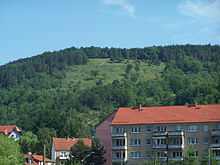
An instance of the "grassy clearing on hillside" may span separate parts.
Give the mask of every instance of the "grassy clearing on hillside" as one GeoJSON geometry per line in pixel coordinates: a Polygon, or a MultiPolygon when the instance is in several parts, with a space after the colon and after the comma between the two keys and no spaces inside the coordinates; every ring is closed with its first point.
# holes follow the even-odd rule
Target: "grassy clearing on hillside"
{"type": "Polygon", "coordinates": [[[135,69],[135,65],[136,61],[134,60],[125,60],[119,63],[113,63],[108,59],[90,59],[88,64],[86,65],[77,65],[69,67],[66,73],[66,77],[63,81],[63,85],[64,87],[75,88],[82,88],[80,89],[88,88],[96,86],[100,82],[104,85],[111,83],[115,80],[119,80],[119,81],[125,77],[126,73],[126,68],[127,64],[132,64],[133,66],[132,71],[131,69],[130,75],[136,75],[137,77],[137,82],[140,81],[145,81],[150,79],[159,78],[165,66],[164,64],[159,65],[161,66],[151,65],[146,64],[148,63],[141,62],[139,63],[140,71],[137,72],[135,69]]]}

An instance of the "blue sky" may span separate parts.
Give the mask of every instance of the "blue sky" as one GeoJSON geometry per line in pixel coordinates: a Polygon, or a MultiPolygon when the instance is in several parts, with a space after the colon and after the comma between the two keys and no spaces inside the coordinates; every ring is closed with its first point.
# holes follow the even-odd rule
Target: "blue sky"
{"type": "Polygon", "coordinates": [[[0,0],[0,65],[22,58],[29,57],[40,54],[46,51],[51,51],[58,50],[73,46],[78,47],[98,46],[99,47],[118,47],[122,48],[141,47],[156,45],[191,44],[220,44],[220,0],[156,0],[152,1],[146,0],[0,0]]]}

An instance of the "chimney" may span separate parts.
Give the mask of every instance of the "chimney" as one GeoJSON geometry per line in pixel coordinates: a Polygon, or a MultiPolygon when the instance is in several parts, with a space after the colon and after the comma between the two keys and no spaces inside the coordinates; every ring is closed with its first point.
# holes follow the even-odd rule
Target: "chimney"
{"type": "Polygon", "coordinates": [[[141,110],[141,104],[137,104],[136,106],[135,104],[135,109],[137,109],[141,110]]]}
{"type": "Polygon", "coordinates": [[[197,103],[198,102],[194,101],[191,103],[191,107],[197,107],[197,103]]]}

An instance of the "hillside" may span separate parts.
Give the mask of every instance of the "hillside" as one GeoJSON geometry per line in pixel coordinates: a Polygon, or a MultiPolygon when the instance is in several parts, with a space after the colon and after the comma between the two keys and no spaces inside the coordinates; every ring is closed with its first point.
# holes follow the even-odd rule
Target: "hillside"
{"type": "Polygon", "coordinates": [[[93,127],[119,106],[132,106],[138,103],[147,106],[186,105],[195,100],[200,104],[220,104],[220,46],[202,45],[175,45],[173,46],[137,48],[128,49],[104,48],[91,47],[78,49],[73,47],[53,52],[46,52],[41,55],[15,61],[0,67],[0,124],[16,124],[24,130],[31,131],[36,134],[41,128],[48,128],[54,130],[58,137],[64,137],[68,136],[79,137],[90,137],[90,127],[93,127]]]}

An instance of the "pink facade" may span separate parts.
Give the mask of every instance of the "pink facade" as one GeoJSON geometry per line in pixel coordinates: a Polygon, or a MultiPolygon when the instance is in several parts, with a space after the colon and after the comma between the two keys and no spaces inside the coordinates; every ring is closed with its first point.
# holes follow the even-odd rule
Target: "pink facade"
{"type": "Polygon", "coordinates": [[[110,165],[112,164],[111,159],[112,150],[111,145],[112,147],[111,134],[111,123],[117,111],[114,111],[113,113],[109,115],[106,119],[96,126],[96,136],[100,139],[104,146],[106,150],[105,157],[107,161],[106,161],[105,165],[110,165]]]}

